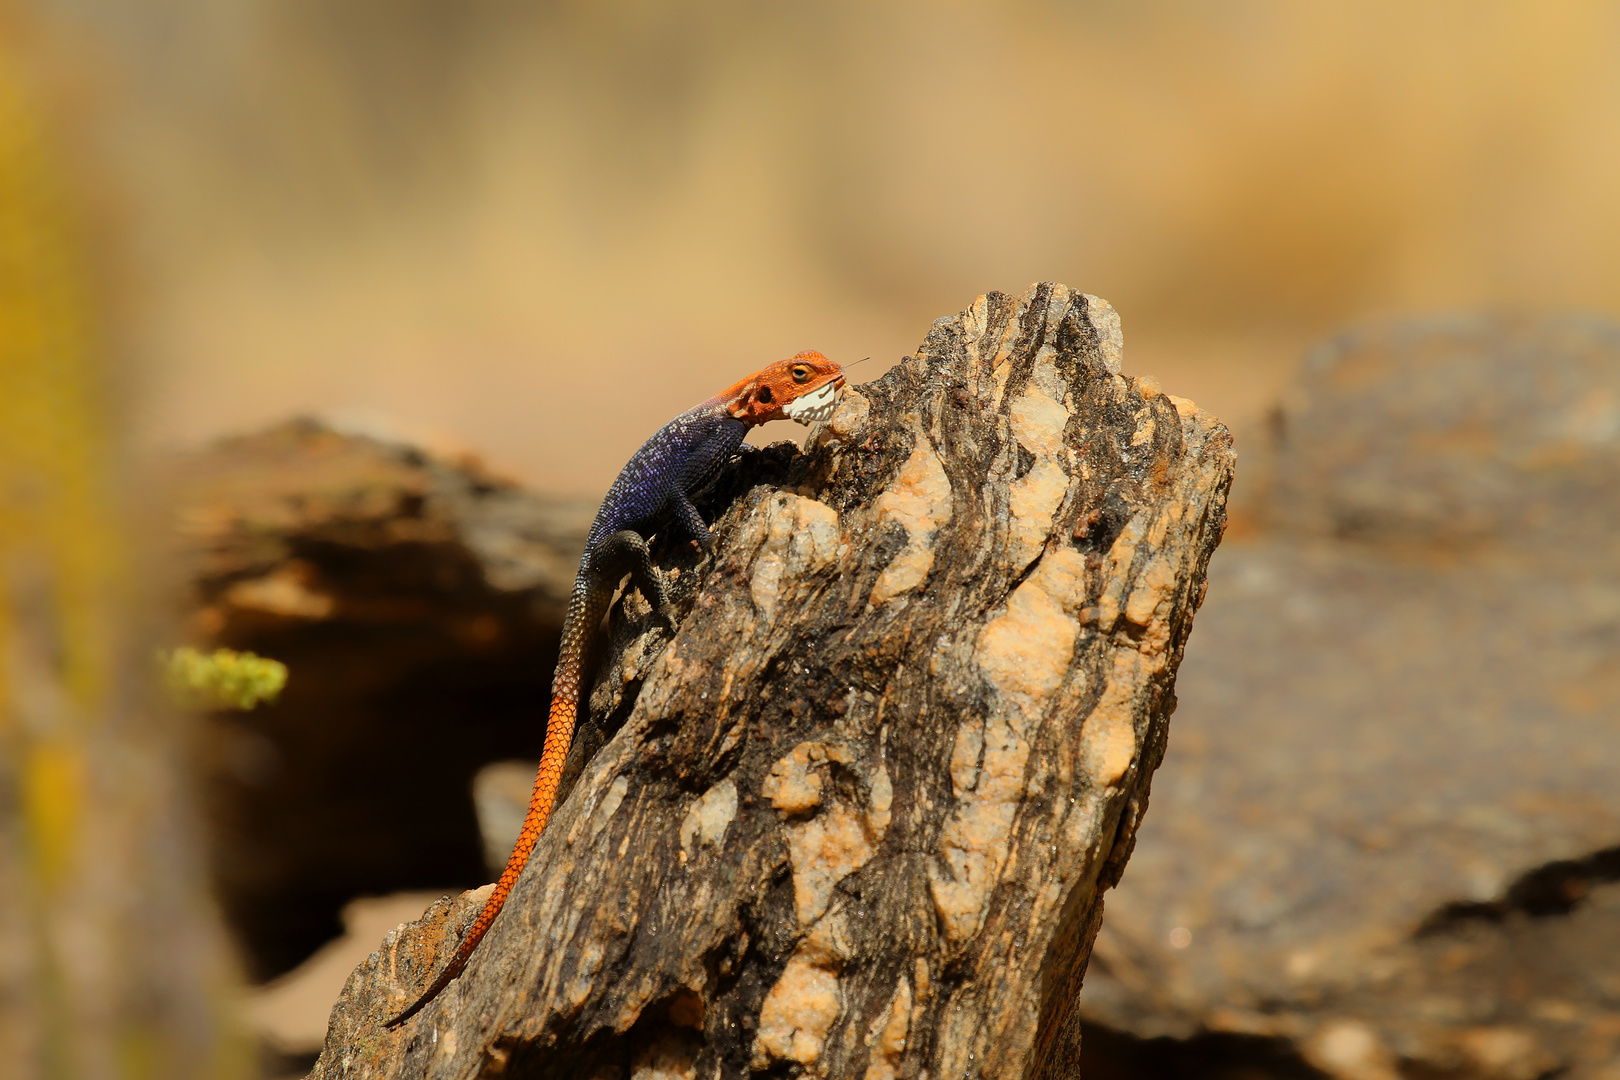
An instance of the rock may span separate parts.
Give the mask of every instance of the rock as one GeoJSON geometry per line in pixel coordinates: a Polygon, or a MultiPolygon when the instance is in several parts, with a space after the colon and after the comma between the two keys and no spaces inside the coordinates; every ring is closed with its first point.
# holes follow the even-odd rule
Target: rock
{"type": "Polygon", "coordinates": [[[591,701],[594,742],[507,907],[459,980],[398,1031],[380,1026],[428,983],[455,945],[482,896],[450,897],[395,935],[353,973],[335,1009],[315,1077],[524,1075],[929,1077],[1074,1075],[1075,999],[1106,890],[1128,858],[1174,704],[1174,677],[1223,519],[1233,456],[1225,429],[1193,406],[1118,373],[1118,319],[1104,302],[1044,284],[1016,299],[994,293],[934,327],[917,355],[846,396],[803,453],[786,444],[743,456],[707,499],[719,543],[711,560],[683,544],[655,543],[681,617],[672,640],[633,592],[617,604],[591,701]]]}
{"type": "Polygon", "coordinates": [[[1620,908],[1613,895],[1620,872],[1620,567],[1620,327],[1579,318],[1527,323],[1461,318],[1350,333],[1315,354],[1245,474],[1244,517],[1262,525],[1226,546],[1211,569],[1209,601],[1181,672],[1176,729],[1130,869],[1110,903],[1082,1000],[1087,1021],[1136,1037],[1271,1036],[1332,1076],[1597,1076],[1620,1052],[1620,908]]]}
{"type": "Polygon", "coordinates": [[[476,770],[490,761],[538,754],[562,611],[594,505],[537,497],[476,467],[302,421],[220,443],[177,464],[175,483],[190,632],[198,644],[249,650],[287,663],[290,680],[275,705],[209,717],[193,756],[209,809],[211,868],[227,917],[245,945],[251,974],[262,980],[289,970],[341,930],[339,911],[352,897],[479,884],[488,879],[469,786],[476,770]]]}

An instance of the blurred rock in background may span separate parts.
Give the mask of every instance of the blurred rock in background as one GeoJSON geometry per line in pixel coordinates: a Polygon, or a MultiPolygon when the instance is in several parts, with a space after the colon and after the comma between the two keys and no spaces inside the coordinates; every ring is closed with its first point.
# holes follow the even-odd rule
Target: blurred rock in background
{"type": "Polygon", "coordinates": [[[225,912],[245,943],[250,974],[261,980],[284,973],[341,930],[338,911],[354,897],[428,888],[459,889],[483,884],[488,875],[471,796],[472,777],[481,765],[521,755],[538,759],[544,736],[543,716],[563,610],[594,505],[533,496],[469,463],[454,464],[405,446],[337,432],[314,422],[292,422],[256,435],[233,438],[179,462],[175,481],[190,633],[197,644],[249,650],[285,662],[291,675],[277,702],[250,712],[213,714],[200,733],[197,762],[211,825],[211,863],[225,912]]]}
{"type": "MultiPolygon", "coordinates": [[[[1144,1041],[1168,1037],[1272,1056],[1284,1050],[1344,1080],[1417,1076],[1614,1078],[1620,1069],[1620,325],[1596,318],[1506,319],[1463,316],[1379,324],[1342,335],[1317,350],[1242,464],[1241,494],[1178,685],[1180,707],[1133,859],[1108,907],[1082,997],[1091,1020],[1144,1041]]],[[[1170,1043],[1123,1044],[1099,1037],[1128,1060],[1165,1060],[1170,1043]]]]}
{"type": "Polygon", "coordinates": [[[493,880],[499,877],[519,836],[536,779],[537,763],[532,760],[493,762],[479,770],[473,781],[473,793],[488,877],[493,880]]]}

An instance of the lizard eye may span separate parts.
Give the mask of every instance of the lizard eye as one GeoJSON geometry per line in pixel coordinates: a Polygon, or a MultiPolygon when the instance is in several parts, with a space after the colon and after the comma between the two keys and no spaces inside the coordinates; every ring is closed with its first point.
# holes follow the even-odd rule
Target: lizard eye
{"type": "Polygon", "coordinates": [[[760,386],[756,393],[756,399],[762,403],[771,405],[774,401],[774,396],[771,390],[768,386],[760,386]]]}
{"type": "Polygon", "coordinates": [[[807,382],[811,376],[811,371],[806,365],[795,365],[792,370],[792,376],[795,382],[802,383],[807,382]]]}

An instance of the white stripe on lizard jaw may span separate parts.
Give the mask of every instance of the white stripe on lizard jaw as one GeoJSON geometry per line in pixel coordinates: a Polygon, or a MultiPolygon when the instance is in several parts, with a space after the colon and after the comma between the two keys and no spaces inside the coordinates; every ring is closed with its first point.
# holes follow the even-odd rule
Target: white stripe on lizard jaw
{"type": "Polygon", "coordinates": [[[803,396],[784,406],[783,411],[786,417],[804,425],[826,421],[834,411],[838,389],[836,383],[830,382],[811,393],[803,396]]]}

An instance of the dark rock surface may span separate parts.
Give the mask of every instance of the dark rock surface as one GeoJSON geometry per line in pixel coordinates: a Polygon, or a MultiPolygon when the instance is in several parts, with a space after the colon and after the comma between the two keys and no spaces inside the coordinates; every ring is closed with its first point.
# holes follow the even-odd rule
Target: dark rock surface
{"type": "Polygon", "coordinates": [[[1136,1037],[1274,1036],[1324,1072],[1348,1078],[1455,1076],[1525,1080],[1563,1070],[1571,1078],[1620,1076],[1620,683],[1620,328],[1595,320],[1506,321],[1460,318],[1369,329],[1335,340],[1315,355],[1264,437],[1245,444],[1243,489],[1231,539],[1211,568],[1209,600],[1182,669],[1174,734],[1129,871],[1110,901],[1082,999],[1088,1020],[1136,1037]]]}
{"type": "Polygon", "coordinates": [[[407,889],[466,887],[488,880],[469,786],[476,770],[490,761],[538,754],[561,614],[594,505],[536,497],[479,469],[305,421],[223,442],[178,464],[176,501],[194,641],[252,651],[286,662],[292,675],[278,703],[249,712],[216,714],[203,723],[195,763],[209,810],[211,869],[229,921],[245,945],[251,974],[264,979],[288,970],[342,929],[338,913],[349,899],[407,889]]]}
{"type": "Polygon", "coordinates": [[[1016,299],[994,293],[933,328],[918,355],[847,395],[804,453],[785,444],[743,457],[710,495],[718,550],[702,559],[687,545],[654,545],[673,578],[678,631],[652,626],[639,594],[620,600],[591,704],[602,749],[584,764],[502,915],[460,979],[398,1031],[381,1028],[442,965],[484,893],[447,899],[389,938],[353,975],[335,1009],[316,1077],[586,1076],[1068,1077],[1075,1074],[1074,1003],[1102,902],[1128,857],[1174,704],[1174,676],[1223,517],[1232,460],[1226,429],[1151,383],[1118,375],[1118,320],[1104,302],[1045,284],[1016,299]]]}

